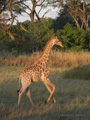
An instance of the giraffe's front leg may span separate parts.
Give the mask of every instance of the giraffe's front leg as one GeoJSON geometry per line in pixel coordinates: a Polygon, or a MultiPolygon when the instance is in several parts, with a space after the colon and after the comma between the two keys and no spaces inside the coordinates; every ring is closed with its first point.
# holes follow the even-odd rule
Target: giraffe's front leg
{"type": "MultiPolygon", "coordinates": [[[[50,94],[51,94],[52,90],[51,92],[51,89],[48,84],[44,82],[44,83],[50,94]]],[[[56,104],[57,103],[55,98],[54,98],[52,94],[53,102],[56,104]]],[[[48,101],[45,101],[45,105],[46,103],[48,101]]]]}
{"type": "Polygon", "coordinates": [[[50,95],[47,100],[46,103],[50,101],[50,100],[52,97],[55,104],[56,102],[56,101],[54,97],[53,98],[53,94],[56,88],[54,84],[50,82],[50,81],[42,72],[41,80],[42,78],[42,81],[45,85],[50,93],[50,95]],[[49,86],[50,86],[54,89],[52,91],[49,86]]]}
{"type": "Polygon", "coordinates": [[[50,95],[47,100],[46,103],[49,102],[52,97],[54,93],[56,88],[54,84],[49,81],[49,79],[46,80],[46,84],[47,84],[53,88],[53,89],[50,94],[50,95]]]}

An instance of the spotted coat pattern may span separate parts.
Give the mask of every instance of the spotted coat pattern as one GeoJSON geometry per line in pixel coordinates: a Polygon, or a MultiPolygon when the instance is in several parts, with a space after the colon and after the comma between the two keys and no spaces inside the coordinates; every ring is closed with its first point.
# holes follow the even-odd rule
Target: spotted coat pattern
{"type": "Polygon", "coordinates": [[[48,71],[47,66],[49,58],[50,52],[52,48],[55,44],[60,45],[62,48],[63,46],[61,42],[57,37],[56,35],[56,38],[49,40],[46,45],[44,50],[41,55],[34,63],[34,64],[27,68],[22,71],[19,78],[19,89],[20,87],[20,82],[21,80],[22,87],[19,91],[18,89],[19,92],[18,105],[20,104],[21,97],[25,90],[26,90],[26,94],[31,102],[33,106],[33,102],[31,98],[30,91],[29,87],[32,82],[36,82],[41,81],[44,83],[48,90],[50,94],[50,95],[46,101],[45,103],[49,102],[52,97],[55,104],[56,102],[56,101],[54,97],[53,98],[53,94],[55,90],[55,85],[52,83],[50,81],[48,77],[50,72],[48,71]],[[53,88],[51,91],[51,87],[53,88]]]}

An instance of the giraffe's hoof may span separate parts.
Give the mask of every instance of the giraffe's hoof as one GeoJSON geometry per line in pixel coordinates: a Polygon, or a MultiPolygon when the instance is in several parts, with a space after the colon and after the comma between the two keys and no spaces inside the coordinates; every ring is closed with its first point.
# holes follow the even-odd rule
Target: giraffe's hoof
{"type": "Polygon", "coordinates": [[[56,104],[57,104],[56,100],[54,101],[53,99],[53,103],[56,104]]]}
{"type": "Polygon", "coordinates": [[[56,104],[58,103],[53,101],[54,104],[56,104]]]}
{"type": "Polygon", "coordinates": [[[45,104],[47,104],[47,101],[45,101],[45,104]]]}

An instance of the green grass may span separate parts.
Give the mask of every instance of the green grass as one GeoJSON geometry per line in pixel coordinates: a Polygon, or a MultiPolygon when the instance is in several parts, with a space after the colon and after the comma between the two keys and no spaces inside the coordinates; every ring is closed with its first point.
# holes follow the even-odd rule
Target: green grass
{"type": "MultiPolygon", "coordinates": [[[[62,78],[63,74],[70,70],[72,75],[72,69],[70,68],[49,68],[51,72],[50,76],[50,80],[56,85],[56,90],[54,94],[55,97],[58,103],[59,104],[54,104],[52,101],[52,100],[47,104],[45,106],[44,101],[48,98],[49,94],[46,88],[43,83],[40,82],[36,83],[32,83],[30,87],[31,92],[31,96],[35,105],[32,107],[30,102],[25,94],[22,96],[21,103],[19,109],[17,106],[18,96],[17,92],[18,86],[18,78],[20,73],[24,67],[14,67],[0,66],[0,120],[90,120],[90,81],[88,80],[82,80],[70,78],[62,78]]],[[[88,69],[90,68],[87,65],[88,69]]]]}
{"type": "Polygon", "coordinates": [[[82,65],[84,66],[80,65],[77,67],[72,67],[68,70],[66,70],[62,76],[64,76],[62,77],[66,79],[67,78],[77,79],[86,80],[90,80],[90,65],[82,65]]]}

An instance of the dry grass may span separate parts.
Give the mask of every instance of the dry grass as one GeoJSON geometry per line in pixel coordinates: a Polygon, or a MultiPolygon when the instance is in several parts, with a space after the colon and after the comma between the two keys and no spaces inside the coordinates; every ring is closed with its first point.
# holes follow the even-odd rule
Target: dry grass
{"type": "MultiPolygon", "coordinates": [[[[74,66],[83,65],[90,64],[90,52],[69,52],[71,51],[67,52],[53,51],[52,50],[50,57],[49,63],[49,67],[56,67],[67,66],[71,67],[69,66],[74,66]]],[[[1,57],[0,59],[0,63],[1,65],[12,66],[30,66],[38,57],[39,59],[39,57],[41,53],[39,52],[35,53],[34,53],[29,56],[25,55],[27,56],[23,55],[23,56],[21,55],[17,57],[1,57]]]]}
{"type": "Polygon", "coordinates": [[[51,55],[52,58],[51,59],[50,58],[52,65],[57,66],[75,66],[89,64],[90,62],[90,52],[70,52],[72,51],[65,52],[55,51],[57,52],[53,51],[51,55]]]}
{"type": "Polygon", "coordinates": [[[47,104],[45,106],[44,102],[48,97],[49,95],[47,90],[43,83],[40,82],[36,83],[32,83],[30,87],[31,93],[32,98],[35,105],[33,108],[26,95],[24,94],[22,98],[21,103],[19,109],[17,106],[17,100],[18,96],[16,92],[18,88],[18,79],[20,72],[24,67],[3,66],[0,66],[0,120],[90,120],[90,81],[72,79],[68,78],[69,79],[63,79],[61,76],[65,71],[69,69],[70,71],[70,68],[49,68],[51,72],[50,76],[50,80],[56,85],[56,90],[54,94],[55,97],[58,103],[57,105],[53,104],[53,102],[51,101],[47,104]]]}

